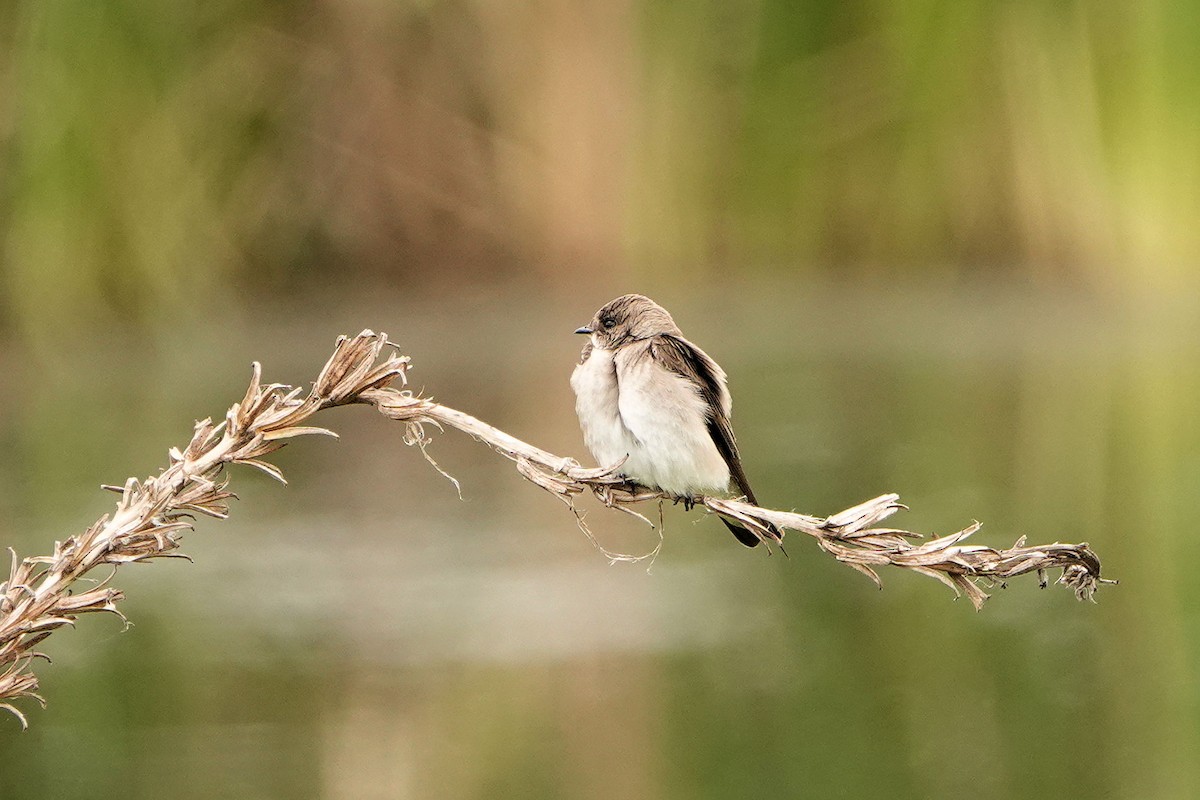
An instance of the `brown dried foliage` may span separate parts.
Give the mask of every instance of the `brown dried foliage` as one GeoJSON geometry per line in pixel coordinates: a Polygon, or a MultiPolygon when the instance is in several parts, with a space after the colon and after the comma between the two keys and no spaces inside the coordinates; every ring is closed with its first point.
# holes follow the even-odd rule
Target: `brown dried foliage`
{"type": "MultiPolygon", "coordinates": [[[[116,606],[124,594],[107,585],[120,564],[162,557],[186,557],[177,552],[182,532],[192,529],[196,514],[226,519],[232,496],[223,473],[227,463],[247,464],[283,482],[282,472],[263,458],[300,435],[336,433],[302,423],[326,407],[368,403],[385,416],[405,424],[404,442],[426,449],[426,425],[461,429],[516,463],[519,474],[558,497],[572,509],[581,528],[592,538],[573,502],[577,495],[590,492],[607,506],[639,515],[626,506],[649,500],[673,499],[620,479],[617,465],[593,469],[541,450],[464,413],[392,385],[405,385],[410,359],[399,354],[384,355],[388,337],[367,330],[353,338],[342,337],[309,392],[279,384],[261,384],[261,366],[255,362],[246,396],[230,408],[223,422],[201,421],[185,449],[170,449],[168,467],[143,481],[131,478],[121,487],[104,487],[121,494],[114,513],[102,517],[81,534],[56,543],[52,555],[19,559],[13,550],[10,577],[0,585],[0,708],[13,713],[24,727],[27,718],[11,701],[29,697],[44,705],[31,664],[41,655],[36,646],[56,629],[73,624],[80,614],[106,611],[125,619],[116,606]],[[113,571],[93,588],[77,592],[75,582],[105,564],[113,571]]],[[[917,533],[873,526],[902,508],[897,495],[887,494],[827,518],[765,509],[737,500],[713,497],[696,498],[712,512],[738,520],[769,543],[777,542],[767,523],[812,535],[823,550],[880,583],[875,568],[891,564],[939,579],[980,607],[987,596],[979,584],[990,585],[1022,573],[1037,572],[1046,586],[1045,570],[1062,569],[1058,582],[1073,588],[1079,599],[1090,599],[1101,580],[1101,562],[1085,543],[1025,547],[1024,536],[1009,550],[962,543],[979,528],[979,522],[953,534],[916,545],[917,533]]]]}

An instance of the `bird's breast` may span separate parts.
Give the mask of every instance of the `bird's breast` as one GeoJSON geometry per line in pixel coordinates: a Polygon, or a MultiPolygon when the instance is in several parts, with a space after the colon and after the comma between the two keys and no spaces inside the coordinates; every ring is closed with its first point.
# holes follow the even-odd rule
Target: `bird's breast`
{"type": "Polygon", "coordinates": [[[570,382],[576,395],[576,409],[586,446],[601,466],[609,466],[625,458],[636,448],[637,442],[621,420],[619,404],[619,388],[612,351],[594,347],[587,358],[575,368],[570,382]]]}
{"type": "Polygon", "coordinates": [[[726,488],[730,474],[707,429],[708,409],[696,387],[684,377],[665,369],[644,353],[595,349],[575,369],[570,380],[576,395],[576,408],[586,445],[601,466],[609,466],[625,459],[621,472],[641,484],[683,496],[726,488]]]}
{"type": "Polygon", "coordinates": [[[621,419],[640,445],[626,464],[626,473],[640,482],[674,494],[687,496],[726,489],[730,471],[707,429],[711,412],[696,385],[685,377],[664,367],[648,354],[631,353],[629,358],[616,357],[620,388],[619,401],[621,419]]]}

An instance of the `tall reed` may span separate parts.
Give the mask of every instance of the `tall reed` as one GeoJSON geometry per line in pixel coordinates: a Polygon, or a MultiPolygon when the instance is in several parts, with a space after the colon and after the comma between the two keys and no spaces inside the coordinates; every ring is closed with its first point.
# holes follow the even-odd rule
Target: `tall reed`
{"type": "MultiPolygon", "coordinates": [[[[232,494],[224,471],[227,464],[248,464],[284,482],[281,470],[263,458],[299,436],[334,432],[304,424],[315,413],[338,405],[365,404],[406,427],[402,440],[427,452],[427,426],[459,428],[514,462],[520,475],[561,499],[574,512],[579,526],[608,557],[619,560],[642,559],[608,552],[599,547],[575,507],[575,497],[589,492],[609,507],[642,516],[628,507],[638,503],[674,498],[630,483],[619,475],[620,464],[590,469],[522,441],[474,417],[404,389],[410,358],[386,351],[387,335],[366,330],[354,337],[339,337],[334,351],[309,390],[261,382],[261,366],[255,362],[246,395],[229,409],[222,423],[200,420],[187,447],[168,450],[169,465],[155,476],[108,488],[120,494],[114,513],[104,515],[82,533],[56,543],[51,555],[20,559],[13,550],[9,578],[0,585],[0,705],[26,726],[26,716],[12,701],[28,697],[44,705],[32,664],[43,655],[36,648],[47,636],[89,612],[110,612],[124,618],[117,605],[124,594],[108,585],[121,564],[163,557],[184,557],[178,551],[182,533],[193,528],[195,514],[226,519],[232,494]],[[76,582],[105,565],[112,570],[99,584],[80,591],[76,582]]],[[[1024,573],[1037,572],[1044,587],[1048,569],[1062,569],[1058,582],[1072,588],[1080,599],[1091,599],[1101,579],[1101,562],[1086,544],[1025,545],[1024,536],[1008,550],[963,543],[981,527],[977,522],[956,533],[917,544],[920,534],[875,525],[904,507],[896,494],[886,494],[826,518],[762,508],[736,499],[702,497],[695,500],[710,511],[741,522],[770,544],[782,544],[769,525],[812,535],[822,550],[880,583],[876,567],[895,566],[939,579],[980,607],[988,596],[983,587],[1024,573]]]]}

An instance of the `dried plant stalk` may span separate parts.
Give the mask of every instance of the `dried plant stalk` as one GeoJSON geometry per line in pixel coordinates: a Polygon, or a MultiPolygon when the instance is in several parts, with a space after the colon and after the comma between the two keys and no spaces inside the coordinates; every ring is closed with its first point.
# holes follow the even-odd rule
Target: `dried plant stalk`
{"type": "MultiPolygon", "coordinates": [[[[939,579],[980,609],[988,596],[981,584],[989,586],[1028,572],[1037,572],[1042,586],[1047,585],[1046,570],[1063,569],[1057,582],[1073,589],[1080,600],[1091,600],[1100,583],[1116,583],[1101,577],[1101,561],[1086,543],[1026,546],[1024,535],[1007,550],[962,543],[982,526],[978,521],[955,533],[917,544],[922,534],[875,525],[904,508],[896,494],[886,494],[826,518],[763,508],[740,500],[717,497],[696,497],[694,503],[737,521],[756,533],[768,545],[780,542],[769,526],[802,532],[815,538],[823,550],[882,585],[876,567],[895,566],[939,579]]],[[[556,456],[524,442],[465,413],[402,390],[382,388],[365,391],[359,400],[374,405],[383,415],[409,425],[407,440],[425,442],[424,424],[461,429],[513,461],[522,476],[556,496],[574,510],[574,496],[590,491],[608,507],[626,510],[625,506],[649,500],[675,500],[670,495],[630,483],[619,475],[620,464],[601,468],[584,468],[573,459],[556,456]]],[[[588,532],[578,514],[579,525],[588,532]]]]}
{"type": "MultiPolygon", "coordinates": [[[[32,667],[40,641],[86,612],[111,612],[125,619],[116,606],[124,594],[107,585],[120,564],[162,557],[186,557],[177,552],[182,532],[192,528],[195,514],[226,519],[232,495],[222,474],[227,463],[247,464],[283,482],[281,471],[263,458],[297,436],[335,433],[302,424],[315,413],[337,405],[370,404],[386,417],[405,424],[404,442],[426,449],[426,425],[461,429],[513,461],[522,476],[563,500],[574,511],[574,496],[590,491],[606,505],[638,515],[626,506],[643,501],[671,498],[619,478],[619,465],[586,469],[573,459],[556,456],[522,441],[471,416],[394,386],[404,386],[411,359],[401,355],[384,355],[388,337],[367,330],[353,338],[342,337],[309,392],[279,384],[261,384],[261,366],[255,362],[246,396],[230,408],[223,422],[201,421],[185,449],[170,449],[168,467],[143,481],[131,478],[121,487],[105,487],[121,494],[114,513],[102,517],[81,534],[56,543],[53,555],[20,559],[12,550],[10,577],[0,585],[0,708],[13,713],[25,727],[27,718],[11,701],[29,697],[44,705],[32,667]],[[113,570],[102,582],[84,591],[75,591],[75,582],[105,564],[113,570]]],[[[1025,547],[1023,538],[1012,548],[1001,550],[961,543],[979,528],[978,522],[953,535],[914,545],[919,534],[873,526],[903,507],[891,493],[827,518],[765,509],[736,500],[712,497],[696,498],[711,511],[737,520],[770,542],[774,539],[768,523],[814,536],[822,549],[880,583],[875,567],[889,564],[938,578],[979,606],[987,596],[980,585],[1036,570],[1045,586],[1045,569],[1062,568],[1058,582],[1070,586],[1081,599],[1090,599],[1101,580],[1101,562],[1085,543],[1025,547]]]]}
{"type": "MultiPolygon", "coordinates": [[[[181,533],[192,528],[195,514],[226,519],[232,495],[222,474],[225,464],[240,463],[254,467],[283,482],[282,472],[261,458],[283,446],[290,438],[310,434],[337,435],[323,428],[303,426],[303,421],[321,409],[357,402],[363,392],[404,381],[409,359],[397,355],[379,361],[386,337],[366,332],[350,340],[343,336],[308,394],[301,398],[301,389],[276,384],[262,385],[260,364],[254,363],[251,382],[242,400],[230,408],[224,421],[214,425],[209,418],[198,423],[186,449],[170,449],[168,468],[143,482],[131,477],[123,487],[105,487],[121,493],[114,514],[104,516],[83,533],[56,544],[52,555],[19,560],[13,551],[9,579],[0,585],[0,702],[29,697],[42,702],[30,664],[41,655],[35,648],[49,634],[87,612],[112,612],[123,618],[116,606],[123,593],[106,585],[113,575],[87,591],[75,592],[74,583],[98,567],[176,555],[181,533]]],[[[0,707],[11,712],[25,725],[27,719],[11,702],[1,702],[0,707]]]]}

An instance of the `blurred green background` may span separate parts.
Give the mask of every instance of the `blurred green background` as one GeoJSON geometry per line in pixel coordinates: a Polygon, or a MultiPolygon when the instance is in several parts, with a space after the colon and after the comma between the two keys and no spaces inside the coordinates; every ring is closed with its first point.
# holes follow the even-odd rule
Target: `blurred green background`
{"type": "MultiPolygon", "coordinates": [[[[658,299],[731,376],[740,441],[750,477],[765,504],[825,515],[889,490],[912,505],[899,525],[944,534],[980,518],[980,542],[1089,540],[1120,585],[1081,605],[1065,590],[1016,579],[978,614],[926,577],[885,573],[885,592],[798,540],[787,560],[741,549],[716,521],[668,507],[666,547],[652,570],[604,562],[560,505],[463,435],[436,435],[430,452],[463,483],[464,501],[383,421],[358,408],[329,413],[342,440],[301,441],[278,455],[291,486],[237,469],[234,516],[185,538],[195,564],[170,560],[121,570],[131,628],[93,617],[45,643],[56,663],[38,667],[49,709],[30,707],[31,730],[0,719],[0,798],[444,798],[1039,797],[1189,798],[1200,796],[1200,590],[1186,567],[1200,552],[1193,530],[1200,463],[1200,5],[1156,0],[1127,5],[1072,2],[488,2],[18,0],[0,8],[0,544],[40,555],[112,507],[97,485],[156,471],[197,420],[239,400],[254,358],[276,382],[312,381],[338,333],[385,329],[415,361],[414,386],[552,451],[583,455],[567,381],[581,343],[569,333],[613,295],[638,290],[658,299]]],[[[592,507],[588,521],[608,548],[647,551],[657,539],[630,519],[592,507]]]]}

